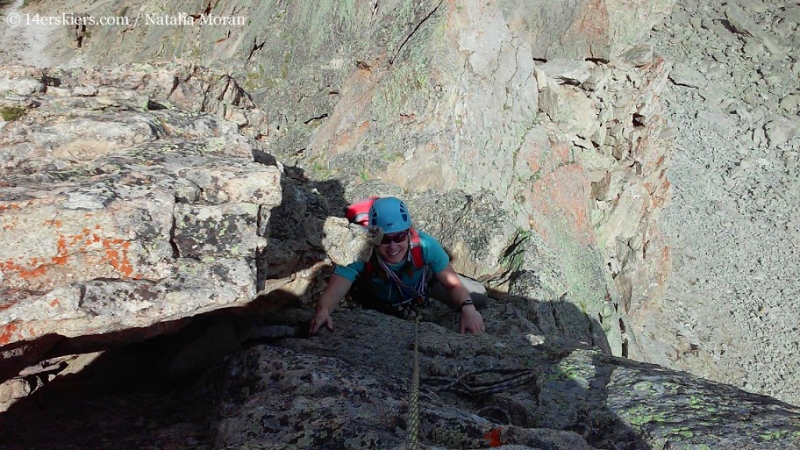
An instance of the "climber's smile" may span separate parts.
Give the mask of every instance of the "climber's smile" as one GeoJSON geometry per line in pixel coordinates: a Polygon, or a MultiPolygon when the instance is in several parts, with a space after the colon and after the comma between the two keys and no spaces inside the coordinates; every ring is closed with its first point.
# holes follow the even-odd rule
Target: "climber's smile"
{"type": "Polygon", "coordinates": [[[405,258],[406,252],[408,249],[408,231],[402,231],[402,232],[384,235],[382,240],[378,248],[378,253],[385,262],[392,264],[396,264],[402,262],[405,258]]]}

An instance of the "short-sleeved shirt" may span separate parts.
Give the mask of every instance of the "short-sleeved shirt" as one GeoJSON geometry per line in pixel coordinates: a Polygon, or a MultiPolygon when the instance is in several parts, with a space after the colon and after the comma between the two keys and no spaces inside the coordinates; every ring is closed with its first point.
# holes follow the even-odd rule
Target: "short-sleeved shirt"
{"type": "MultiPolygon", "coordinates": [[[[400,279],[406,286],[417,286],[426,274],[425,267],[429,268],[429,273],[437,274],[445,269],[449,263],[449,258],[442,246],[436,239],[424,232],[418,230],[422,250],[424,265],[421,269],[413,268],[413,264],[409,261],[387,265],[400,279]],[[410,276],[404,268],[406,264],[410,264],[413,270],[410,276]]],[[[362,261],[356,261],[345,266],[337,265],[333,273],[354,282],[362,274],[366,277],[364,285],[369,295],[375,299],[392,304],[396,304],[410,299],[410,292],[404,292],[390,279],[382,280],[377,271],[374,267],[370,274],[364,274],[366,264],[362,261]]]]}

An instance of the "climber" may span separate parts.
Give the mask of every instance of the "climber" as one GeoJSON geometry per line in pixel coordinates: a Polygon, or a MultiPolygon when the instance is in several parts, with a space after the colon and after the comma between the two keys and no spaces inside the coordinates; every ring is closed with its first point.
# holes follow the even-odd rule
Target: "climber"
{"type": "Polygon", "coordinates": [[[398,316],[406,314],[412,306],[423,305],[429,297],[448,303],[458,310],[461,316],[461,332],[480,333],[485,329],[481,314],[476,310],[476,306],[483,306],[487,299],[486,290],[479,282],[460,276],[454,270],[441,244],[429,234],[415,230],[406,205],[400,199],[393,197],[376,198],[369,209],[369,225],[380,227],[383,234],[380,244],[376,246],[368,262],[357,261],[344,266],[338,265],[331,276],[326,289],[316,303],[316,312],[310,327],[310,334],[314,335],[323,325],[333,331],[333,324],[330,314],[353,286],[365,307],[398,316]]]}

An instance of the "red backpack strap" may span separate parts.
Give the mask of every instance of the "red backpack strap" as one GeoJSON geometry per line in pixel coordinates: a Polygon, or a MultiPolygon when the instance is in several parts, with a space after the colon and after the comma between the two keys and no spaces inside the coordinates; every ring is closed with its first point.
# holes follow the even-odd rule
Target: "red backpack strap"
{"type": "Polygon", "coordinates": [[[416,229],[412,227],[409,229],[410,241],[410,251],[411,259],[415,269],[420,269],[425,265],[424,261],[423,252],[420,236],[416,229]]]}

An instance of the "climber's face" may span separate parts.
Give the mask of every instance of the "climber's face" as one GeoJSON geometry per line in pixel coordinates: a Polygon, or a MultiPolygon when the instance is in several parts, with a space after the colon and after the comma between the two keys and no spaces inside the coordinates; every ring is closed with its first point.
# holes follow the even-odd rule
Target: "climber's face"
{"type": "Polygon", "coordinates": [[[388,263],[393,264],[399,263],[405,260],[407,250],[409,244],[408,231],[403,231],[401,232],[384,235],[382,240],[378,247],[378,252],[382,259],[388,263]]]}

